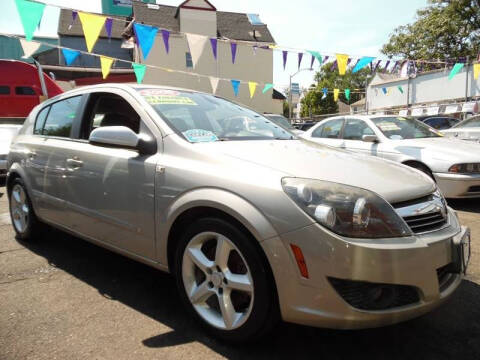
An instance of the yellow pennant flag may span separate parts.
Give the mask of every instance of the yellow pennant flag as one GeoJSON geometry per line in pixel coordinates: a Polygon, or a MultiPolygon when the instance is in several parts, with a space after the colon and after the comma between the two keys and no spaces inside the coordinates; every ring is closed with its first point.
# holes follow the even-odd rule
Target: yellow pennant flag
{"type": "Polygon", "coordinates": [[[102,56],[100,58],[102,74],[103,75],[103,79],[106,79],[110,71],[111,67],[113,63],[113,59],[108,57],[102,56]]]}
{"type": "Polygon", "coordinates": [[[339,95],[339,89],[334,89],[334,101],[338,101],[339,95]]]}
{"type": "Polygon", "coordinates": [[[250,98],[253,98],[254,95],[258,84],[255,82],[250,82],[248,83],[250,94],[250,98]]]}
{"type": "Polygon", "coordinates": [[[480,74],[480,63],[476,64],[474,64],[474,79],[478,79],[478,78],[480,74]]]}
{"type": "Polygon", "coordinates": [[[340,75],[344,75],[346,71],[348,60],[348,58],[349,56],[345,54],[336,54],[338,69],[340,75]]]}
{"type": "Polygon", "coordinates": [[[80,12],[79,11],[79,15],[83,30],[86,42],[88,52],[92,52],[94,46],[101,32],[105,22],[106,17],[98,15],[80,12]]]}

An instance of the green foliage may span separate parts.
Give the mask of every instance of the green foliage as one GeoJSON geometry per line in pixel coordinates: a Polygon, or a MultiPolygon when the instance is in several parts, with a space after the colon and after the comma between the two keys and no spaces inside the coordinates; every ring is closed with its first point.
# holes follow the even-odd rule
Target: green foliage
{"type": "Polygon", "coordinates": [[[437,59],[441,60],[468,56],[475,59],[480,52],[480,0],[429,0],[429,7],[417,11],[417,19],[414,23],[398,27],[391,36],[388,43],[383,46],[382,51],[385,55],[414,59],[423,59],[428,60],[437,59]]]}
{"type": "Polygon", "coordinates": [[[315,76],[316,85],[312,85],[314,88],[309,91],[302,100],[301,116],[306,117],[310,115],[310,110],[312,115],[330,114],[338,112],[338,105],[334,100],[333,89],[337,88],[340,90],[339,101],[349,104],[356,102],[362,98],[363,94],[357,93],[355,89],[365,90],[367,78],[370,74],[369,66],[353,74],[351,69],[347,70],[346,74],[342,76],[338,74],[338,70],[331,70],[332,63],[326,63],[315,76]],[[350,101],[347,100],[343,92],[347,88],[351,89],[350,101]],[[326,87],[329,91],[326,98],[322,100],[323,93],[322,89],[326,87]]]}
{"type": "Polygon", "coordinates": [[[289,105],[288,101],[284,101],[283,104],[283,115],[287,118],[289,118],[289,105]]]}

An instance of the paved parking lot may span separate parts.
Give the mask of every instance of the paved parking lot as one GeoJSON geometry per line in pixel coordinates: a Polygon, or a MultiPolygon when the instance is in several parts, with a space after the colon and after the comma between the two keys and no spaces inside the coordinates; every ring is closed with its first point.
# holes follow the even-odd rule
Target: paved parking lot
{"type": "MultiPolygon", "coordinates": [[[[381,329],[354,331],[336,331],[281,324],[271,336],[258,344],[238,347],[226,346],[208,337],[187,317],[179,303],[174,282],[170,276],[60,232],[53,231],[42,241],[26,244],[16,240],[9,221],[7,200],[4,195],[0,200],[0,359],[109,359],[248,358],[252,358],[383,359],[480,359],[480,201],[457,201],[450,204],[460,211],[461,222],[473,228],[472,258],[468,278],[448,303],[427,316],[405,323],[381,329]]],[[[0,187],[0,193],[6,190],[0,187]]]]}

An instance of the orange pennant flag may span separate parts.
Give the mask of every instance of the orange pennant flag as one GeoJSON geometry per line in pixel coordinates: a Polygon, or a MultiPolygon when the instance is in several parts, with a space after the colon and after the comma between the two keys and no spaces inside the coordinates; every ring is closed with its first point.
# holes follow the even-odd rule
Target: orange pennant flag
{"type": "Polygon", "coordinates": [[[79,12],[79,16],[82,26],[84,33],[85,38],[88,52],[92,52],[95,44],[104,26],[106,19],[106,17],[94,14],[79,12]]]}

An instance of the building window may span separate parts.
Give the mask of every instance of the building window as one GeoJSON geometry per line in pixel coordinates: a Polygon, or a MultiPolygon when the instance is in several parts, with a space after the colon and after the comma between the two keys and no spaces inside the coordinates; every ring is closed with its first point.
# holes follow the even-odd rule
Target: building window
{"type": "Polygon", "coordinates": [[[9,86],[0,86],[0,95],[8,95],[10,94],[10,90],[9,86]]]}
{"type": "Polygon", "coordinates": [[[16,87],[15,90],[16,95],[36,95],[34,89],[30,87],[26,86],[18,86],[20,87],[16,87]]]}
{"type": "Polygon", "coordinates": [[[189,68],[193,68],[193,66],[192,57],[190,52],[186,52],[186,67],[189,68]]]}

